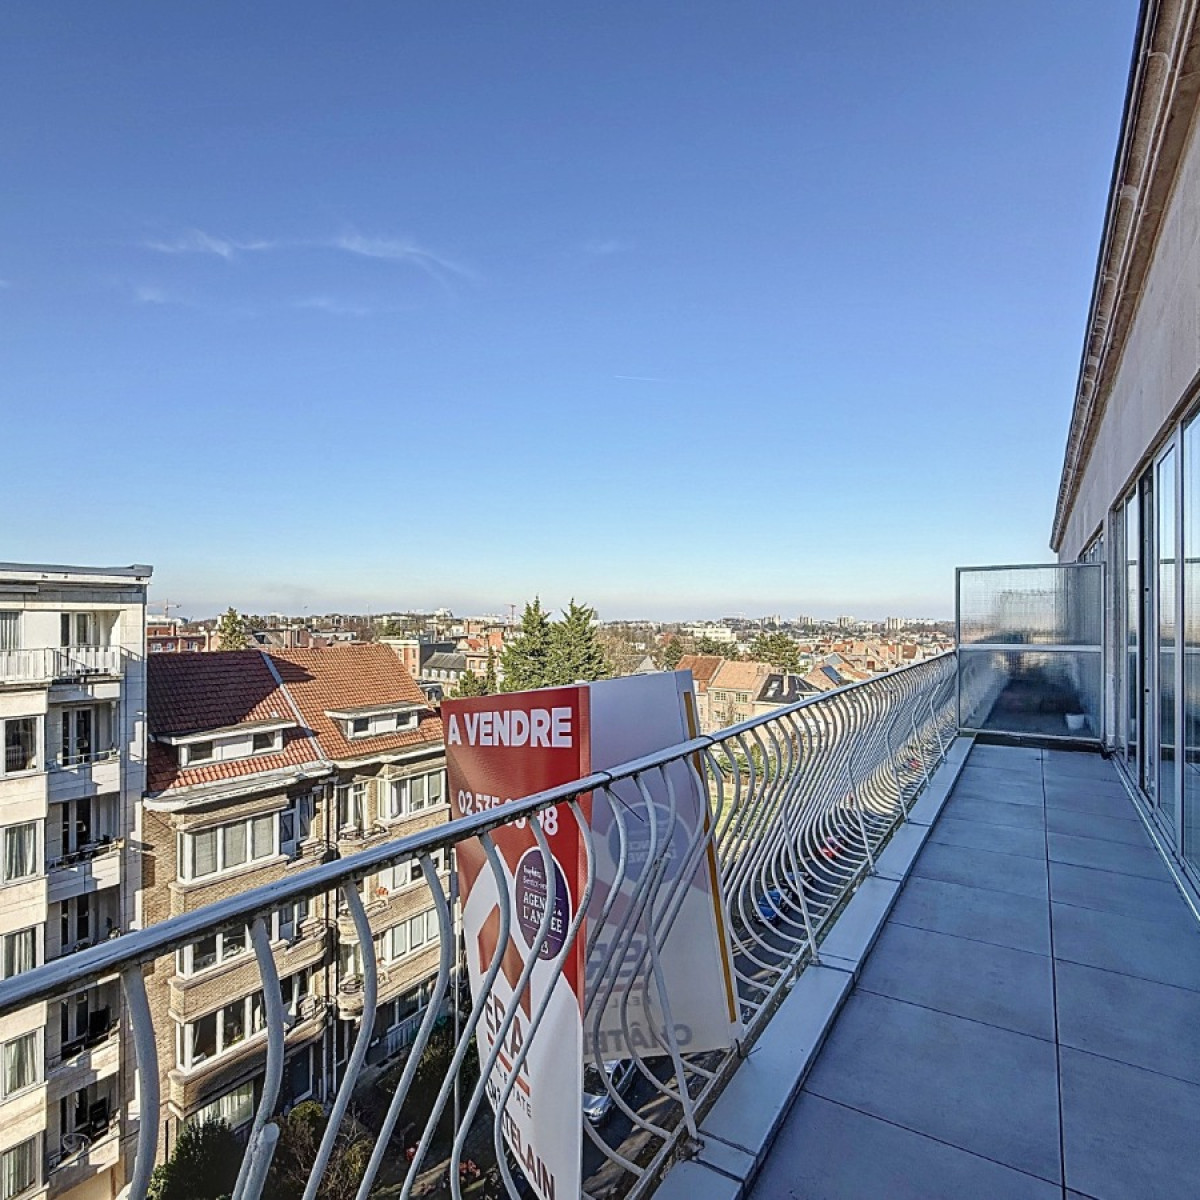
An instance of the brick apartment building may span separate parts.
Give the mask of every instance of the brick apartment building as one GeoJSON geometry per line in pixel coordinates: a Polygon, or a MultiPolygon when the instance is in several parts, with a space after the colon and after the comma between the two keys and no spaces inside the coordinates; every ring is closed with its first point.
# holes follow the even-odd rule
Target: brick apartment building
{"type": "MultiPolygon", "coordinates": [[[[303,870],[316,863],[441,823],[447,816],[441,722],[395,653],[387,647],[360,643],[319,649],[251,650],[195,655],[164,655],[148,660],[150,749],[143,819],[143,912],[147,925],[303,870]]],[[[267,1050],[261,984],[245,926],[228,929],[156,963],[146,980],[159,1043],[164,1113],[158,1149],[166,1155],[186,1121],[218,1115],[236,1129],[251,1121],[260,1094],[267,1050]]],[[[352,921],[333,895],[324,895],[273,913],[270,930],[289,1024],[282,1101],[326,1097],[335,1088],[363,1012],[360,954],[352,921]]],[[[379,1004],[369,1062],[382,1062],[407,1045],[437,969],[438,937],[428,889],[407,865],[365,880],[363,891],[380,966],[379,1004]]]]}

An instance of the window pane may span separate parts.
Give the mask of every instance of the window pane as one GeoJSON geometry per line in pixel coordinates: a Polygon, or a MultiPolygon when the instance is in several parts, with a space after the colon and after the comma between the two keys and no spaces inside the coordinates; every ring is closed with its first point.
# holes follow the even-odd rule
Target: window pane
{"type": "Polygon", "coordinates": [[[269,751],[274,748],[276,734],[272,733],[256,733],[253,737],[253,751],[257,753],[269,751]]]}
{"type": "Polygon", "coordinates": [[[34,1137],[0,1154],[0,1199],[9,1200],[32,1186],[36,1180],[36,1154],[37,1138],[34,1137]]]}
{"type": "Polygon", "coordinates": [[[440,804],[442,801],[443,789],[443,779],[442,772],[438,771],[428,776],[428,804],[440,804]]]}
{"type": "Polygon", "coordinates": [[[251,823],[252,833],[252,858],[257,859],[272,856],[275,851],[274,835],[278,819],[273,815],[254,818],[251,823]]]}
{"type": "Polygon", "coordinates": [[[14,611],[0,612],[0,651],[8,651],[15,650],[20,648],[19,630],[20,614],[14,611]]]}
{"type": "Polygon", "coordinates": [[[425,915],[426,933],[426,940],[429,941],[435,940],[439,935],[438,919],[435,910],[428,910],[425,915]]]}
{"type": "Polygon", "coordinates": [[[222,828],[224,858],[223,867],[227,869],[239,866],[247,861],[247,829],[244,823],[233,824],[222,828]]]}
{"type": "Polygon", "coordinates": [[[9,773],[31,770],[35,769],[37,763],[36,742],[37,717],[7,719],[4,723],[5,751],[5,771],[9,773]]]}
{"type": "Polygon", "coordinates": [[[37,1064],[37,1034],[32,1032],[4,1044],[4,1094],[8,1096],[36,1082],[38,1077],[37,1064]]]}
{"type": "Polygon", "coordinates": [[[4,935],[3,948],[3,978],[10,978],[34,967],[36,956],[36,930],[32,928],[4,935]]]}
{"type": "Polygon", "coordinates": [[[410,805],[413,810],[422,809],[426,804],[426,780],[424,776],[417,776],[410,780],[410,805]]]}
{"type": "Polygon", "coordinates": [[[199,971],[207,968],[217,963],[217,940],[216,935],[212,934],[193,945],[192,956],[192,971],[199,971]]]}
{"type": "Polygon", "coordinates": [[[238,925],[230,927],[222,931],[222,960],[227,960],[246,951],[247,947],[247,926],[238,925]]]}
{"type": "Polygon", "coordinates": [[[192,846],[192,878],[199,878],[215,872],[217,868],[217,830],[207,830],[189,836],[192,846]]]}
{"type": "Polygon", "coordinates": [[[223,1050],[241,1042],[247,1036],[246,1021],[246,1001],[241,999],[222,1009],[223,1031],[221,1044],[223,1050]]]}
{"type": "Polygon", "coordinates": [[[187,759],[189,763],[194,763],[203,762],[209,760],[213,757],[213,743],[209,741],[191,744],[187,749],[187,759]]]}
{"type": "Polygon", "coordinates": [[[424,943],[424,914],[419,914],[408,921],[408,941],[410,949],[414,949],[424,943]]]}
{"type": "Polygon", "coordinates": [[[7,882],[29,877],[35,874],[36,826],[32,823],[9,827],[5,831],[5,846],[4,877],[7,882]]]}
{"type": "Polygon", "coordinates": [[[187,1026],[191,1036],[190,1064],[194,1066],[215,1055],[217,1050],[217,1013],[212,1013],[187,1026]]]}

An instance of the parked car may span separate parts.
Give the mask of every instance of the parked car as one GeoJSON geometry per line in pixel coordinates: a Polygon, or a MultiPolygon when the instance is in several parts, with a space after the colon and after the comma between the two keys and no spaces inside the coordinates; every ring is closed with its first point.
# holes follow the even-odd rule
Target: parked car
{"type": "MultiPolygon", "coordinates": [[[[594,1064],[585,1064],[583,1087],[582,1107],[584,1115],[593,1125],[598,1125],[607,1117],[614,1106],[613,1098],[594,1064]]],[[[635,1064],[632,1059],[604,1061],[603,1068],[614,1091],[623,1095],[631,1085],[636,1074],[635,1064]]]]}

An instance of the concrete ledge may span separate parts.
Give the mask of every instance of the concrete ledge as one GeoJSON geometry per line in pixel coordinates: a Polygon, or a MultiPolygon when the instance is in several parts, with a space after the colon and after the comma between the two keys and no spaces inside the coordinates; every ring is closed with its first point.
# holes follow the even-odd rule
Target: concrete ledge
{"type": "Polygon", "coordinates": [[[819,953],[822,964],[847,971],[857,976],[898,896],[901,885],[897,880],[874,875],[865,877],[852,898],[837,918],[825,940],[820,944],[819,953]]]}
{"type": "Polygon", "coordinates": [[[884,851],[877,860],[876,873],[881,878],[903,883],[907,878],[916,859],[932,831],[932,826],[908,821],[897,828],[884,851]]]}
{"type": "Polygon", "coordinates": [[[744,1193],[744,1184],[692,1159],[675,1164],[669,1171],[655,1191],[655,1197],[661,1200],[742,1200],[744,1193]]]}
{"type": "Polygon", "coordinates": [[[914,824],[932,826],[938,818],[957,780],[975,740],[973,736],[959,735],[950,748],[943,763],[934,773],[929,784],[909,813],[909,821],[914,824]]]}
{"type": "Polygon", "coordinates": [[[853,984],[850,973],[820,965],[807,967],[775,1013],[744,1062],[738,1068],[700,1128],[706,1144],[714,1139],[742,1152],[743,1158],[718,1158],[714,1147],[710,1161],[725,1169],[741,1167],[746,1171],[740,1178],[747,1181],[756,1172],[798,1092],[853,984]]]}

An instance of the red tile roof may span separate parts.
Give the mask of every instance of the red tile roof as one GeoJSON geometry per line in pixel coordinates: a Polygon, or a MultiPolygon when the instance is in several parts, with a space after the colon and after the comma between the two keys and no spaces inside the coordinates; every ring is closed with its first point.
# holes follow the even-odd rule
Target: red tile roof
{"type": "Polygon", "coordinates": [[[443,741],[442,723],[396,654],[387,646],[353,643],[324,648],[252,650],[148,658],[148,722],[150,735],[182,735],[273,720],[295,721],[298,710],[301,727],[285,731],[280,753],[180,768],[174,747],[152,740],[148,752],[148,791],[153,793],[242,778],[287,768],[321,765],[322,754],[331,759],[367,758],[443,741]],[[417,729],[348,741],[324,711],[393,703],[419,704],[423,710],[417,729]]]}
{"type": "Polygon", "coordinates": [[[270,650],[269,654],[282,680],[300,710],[306,725],[316,734],[322,750],[329,758],[342,760],[364,758],[443,742],[442,720],[434,714],[426,697],[393,651],[387,646],[362,643],[351,643],[319,649],[270,650]],[[424,711],[416,729],[348,740],[339,724],[325,715],[327,710],[333,711],[394,702],[420,705],[424,711]]]}
{"type": "Polygon", "coordinates": [[[703,694],[707,689],[713,676],[725,660],[720,656],[686,654],[681,657],[676,669],[683,670],[691,670],[698,694],[703,694]]]}

